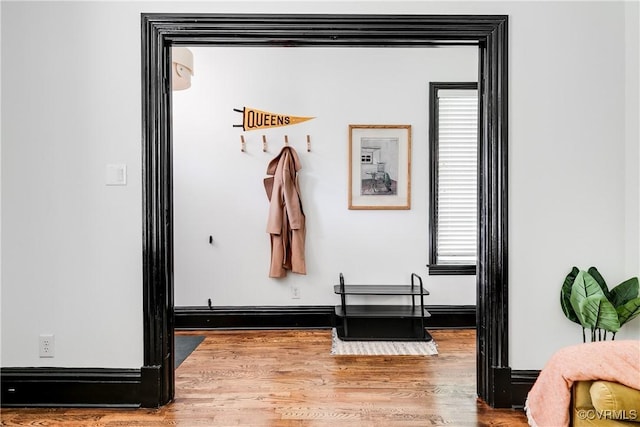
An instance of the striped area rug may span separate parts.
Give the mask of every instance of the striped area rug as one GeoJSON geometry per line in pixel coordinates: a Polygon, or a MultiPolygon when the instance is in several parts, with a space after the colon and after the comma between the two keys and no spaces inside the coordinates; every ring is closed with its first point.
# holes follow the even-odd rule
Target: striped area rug
{"type": "Polygon", "coordinates": [[[429,356],[438,354],[436,343],[432,340],[427,342],[421,341],[344,341],[339,339],[335,327],[332,331],[332,342],[331,355],[369,355],[373,356],[382,355],[408,355],[429,356]]]}

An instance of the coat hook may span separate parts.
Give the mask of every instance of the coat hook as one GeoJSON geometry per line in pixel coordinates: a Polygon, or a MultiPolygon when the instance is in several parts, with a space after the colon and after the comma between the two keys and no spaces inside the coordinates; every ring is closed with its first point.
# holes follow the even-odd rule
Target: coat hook
{"type": "Polygon", "coordinates": [[[267,146],[266,135],[262,135],[262,143],[263,141],[262,148],[263,152],[266,152],[267,150],[267,146]]]}
{"type": "Polygon", "coordinates": [[[244,152],[245,152],[245,146],[246,148],[244,136],[242,135],[240,136],[241,140],[241,151],[244,152]]]}
{"type": "Polygon", "coordinates": [[[286,146],[290,145],[289,144],[288,135],[284,135],[285,145],[286,146]]]}
{"type": "Polygon", "coordinates": [[[212,244],[213,244],[213,238],[210,234],[209,239],[209,243],[212,244]]]}
{"type": "Polygon", "coordinates": [[[306,135],[307,143],[307,152],[310,152],[311,150],[311,146],[310,135],[306,135]]]}

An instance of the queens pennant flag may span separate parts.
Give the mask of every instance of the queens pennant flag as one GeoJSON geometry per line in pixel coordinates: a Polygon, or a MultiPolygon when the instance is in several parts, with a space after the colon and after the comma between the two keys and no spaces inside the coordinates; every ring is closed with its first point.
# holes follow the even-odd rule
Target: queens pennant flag
{"type": "Polygon", "coordinates": [[[304,117],[279,114],[245,107],[242,110],[236,109],[233,110],[243,114],[242,125],[233,125],[233,127],[242,127],[244,131],[273,128],[294,125],[316,118],[314,117],[304,117]]]}

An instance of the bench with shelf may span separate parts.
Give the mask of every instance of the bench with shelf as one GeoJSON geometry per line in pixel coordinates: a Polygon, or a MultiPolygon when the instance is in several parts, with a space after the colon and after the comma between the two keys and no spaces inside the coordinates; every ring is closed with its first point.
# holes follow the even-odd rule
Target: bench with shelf
{"type": "Polygon", "coordinates": [[[339,337],[344,340],[403,340],[428,341],[432,338],[425,328],[425,318],[430,316],[424,305],[424,296],[429,295],[428,291],[423,287],[422,278],[416,274],[411,273],[411,285],[371,285],[345,284],[344,275],[340,273],[340,284],[334,286],[334,292],[341,296],[341,304],[335,307],[335,311],[337,318],[337,332],[339,337]],[[359,305],[347,304],[347,295],[356,296],[411,296],[411,303],[402,305],[359,305]]]}

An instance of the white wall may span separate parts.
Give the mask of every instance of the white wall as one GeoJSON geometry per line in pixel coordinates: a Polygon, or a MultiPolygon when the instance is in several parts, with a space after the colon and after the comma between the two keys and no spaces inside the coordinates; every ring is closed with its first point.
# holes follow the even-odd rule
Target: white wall
{"type": "MultiPolygon", "coordinates": [[[[640,193],[625,190],[627,176],[625,155],[637,145],[637,133],[624,117],[637,118],[637,97],[626,90],[637,75],[637,48],[632,44],[638,20],[625,18],[625,5],[612,2],[389,2],[256,2],[159,3],[143,2],[2,2],[2,366],[57,366],[138,367],[142,364],[140,88],[140,12],[180,11],[184,12],[469,13],[509,14],[510,112],[509,205],[510,359],[513,369],[540,369],[553,350],[580,341],[579,328],[562,317],[557,296],[564,276],[572,265],[597,265],[612,284],[634,273],[626,253],[637,250],[639,236],[624,226],[640,220],[632,207],[640,193]],[[103,182],[106,163],[126,162],[129,181],[127,187],[106,187],[103,182]],[[37,359],[37,335],[46,332],[56,334],[56,359],[37,359]]],[[[311,154],[303,153],[309,197],[318,191],[321,172],[317,165],[330,156],[317,141],[311,154]]],[[[335,213],[317,218],[316,240],[351,230],[335,229],[335,213]]],[[[259,176],[267,158],[256,152],[245,154],[247,167],[259,176]]],[[[349,278],[361,274],[336,257],[328,277],[343,269],[349,278]]],[[[343,178],[335,178],[341,183],[334,197],[336,206],[345,200],[343,178]]],[[[622,336],[639,336],[637,320],[622,336]]],[[[386,271],[383,280],[401,273],[396,268],[386,271]]],[[[227,143],[238,149],[237,137],[227,143]]],[[[310,212],[319,212],[311,198],[310,212]]],[[[257,229],[257,244],[264,245],[257,229]]]]}
{"type": "Polygon", "coordinates": [[[193,47],[196,70],[191,89],[174,92],[174,167],[175,305],[206,305],[209,297],[215,305],[328,305],[340,303],[333,290],[341,271],[351,283],[408,283],[412,271],[422,276],[431,294],[428,304],[475,304],[475,277],[427,276],[428,257],[428,86],[430,81],[477,81],[478,58],[477,47],[383,49],[307,48],[230,48],[193,47]],[[349,124],[412,124],[412,210],[390,211],[386,210],[354,211],[347,208],[349,124]],[[307,224],[307,276],[291,274],[285,279],[269,279],[270,243],[266,228],[268,202],[263,185],[267,164],[282,148],[285,134],[298,152],[303,166],[299,176],[307,224]],[[242,114],[232,111],[243,106],[300,116],[312,116],[316,118],[295,126],[245,132],[231,126],[242,122],[242,114]],[[300,288],[300,299],[292,300],[290,287],[300,288]],[[262,134],[267,137],[269,152],[262,152],[262,134]],[[246,138],[246,152],[240,152],[240,134],[246,138]],[[306,134],[310,135],[312,151],[306,152],[306,134]],[[208,244],[208,236],[213,234],[214,246],[208,244]]]}
{"type": "Polygon", "coordinates": [[[139,19],[134,10],[122,14],[120,8],[97,4],[17,3],[3,2],[2,25],[2,334],[2,366],[61,366],[140,367],[142,358],[141,215],[140,83],[139,19]],[[115,162],[128,164],[128,185],[124,187],[105,187],[105,166],[115,162]],[[42,333],[55,333],[55,359],[38,359],[38,335],[42,333]],[[113,31],[113,22],[120,22],[117,37],[110,39],[106,34],[113,31]]]}
{"type": "MultiPolygon", "coordinates": [[[[634,273],[625,267],[625,116],[625,49],[624,4],[600,3],[577,4],[568,2],[539,8],[527,4],[528,20],[513,19],[511,35],[511,69],[510,236],[510,340],[511,366],[516,369],[542,365],[559,346],[581,341],[581,328],[565,319],[559,308],[559,290],[564,277],[574,265],[585,269],[596,265],[612,287],[634,273]],[[543,21],[544,28],[535,39],[529,37],[543,21]]],[[[618,334],[618,338],[638,337],[638,320],[618,334]]],[[[636,233],[626,248],[637,247],[636,233]]],[[[629,194],[632,203],[637,203],[637,195],[629,194]]]]}
{"type": "Polygon", "coordinates": [[[638,237],[640,233],[640,198],[637,194],[640,190],[640,175],[638,165],[640,165],[640,110],[639,106],[640,92],[640,67],[639,63],[640,39],[639,25],[640,19],[640,2],[626,2],[625,7],[625,52],[626,56],[625,77],[625,97],[626,105],[625,128],[626,135],[625,174],[625,190],[626,214],[625,233],[627,245],[626,250],[626,276],[638,275],[640,268],[640,250],[638,237]]]}
{"type": "MultiPolygon", "coordinates": [[[[2,257],[2,199],[1,195],[2,181],[2,145],[1,143],[2,139],[0,135],[0,307],[2,307],[2,261],[1,263],[2,257]]],[[[0,330],[0,366],[2,363],[2,334],[0,330]]],[[[0,81],[2,81],[2,58],[0,54],[0,81]]],[[[0,24],[2,21],[2,8],[0,4],[0,24]]],[[[2,86],[0,83],[0,99],[2,99],[2,86]]],[[[2,103],[0,103],[0,119],[2,116],[2,103]]],[[[0,47],[2,43],[2,33],[0,30],[0,47]]],[[[0,317],[0,326],[1,328],[2,321],[0,317]]],[[[0,130],[1,128],[1,118],[0,120],[0,130]]],[[[1,53],[1,47],[0,50],[1,53]]]]}

